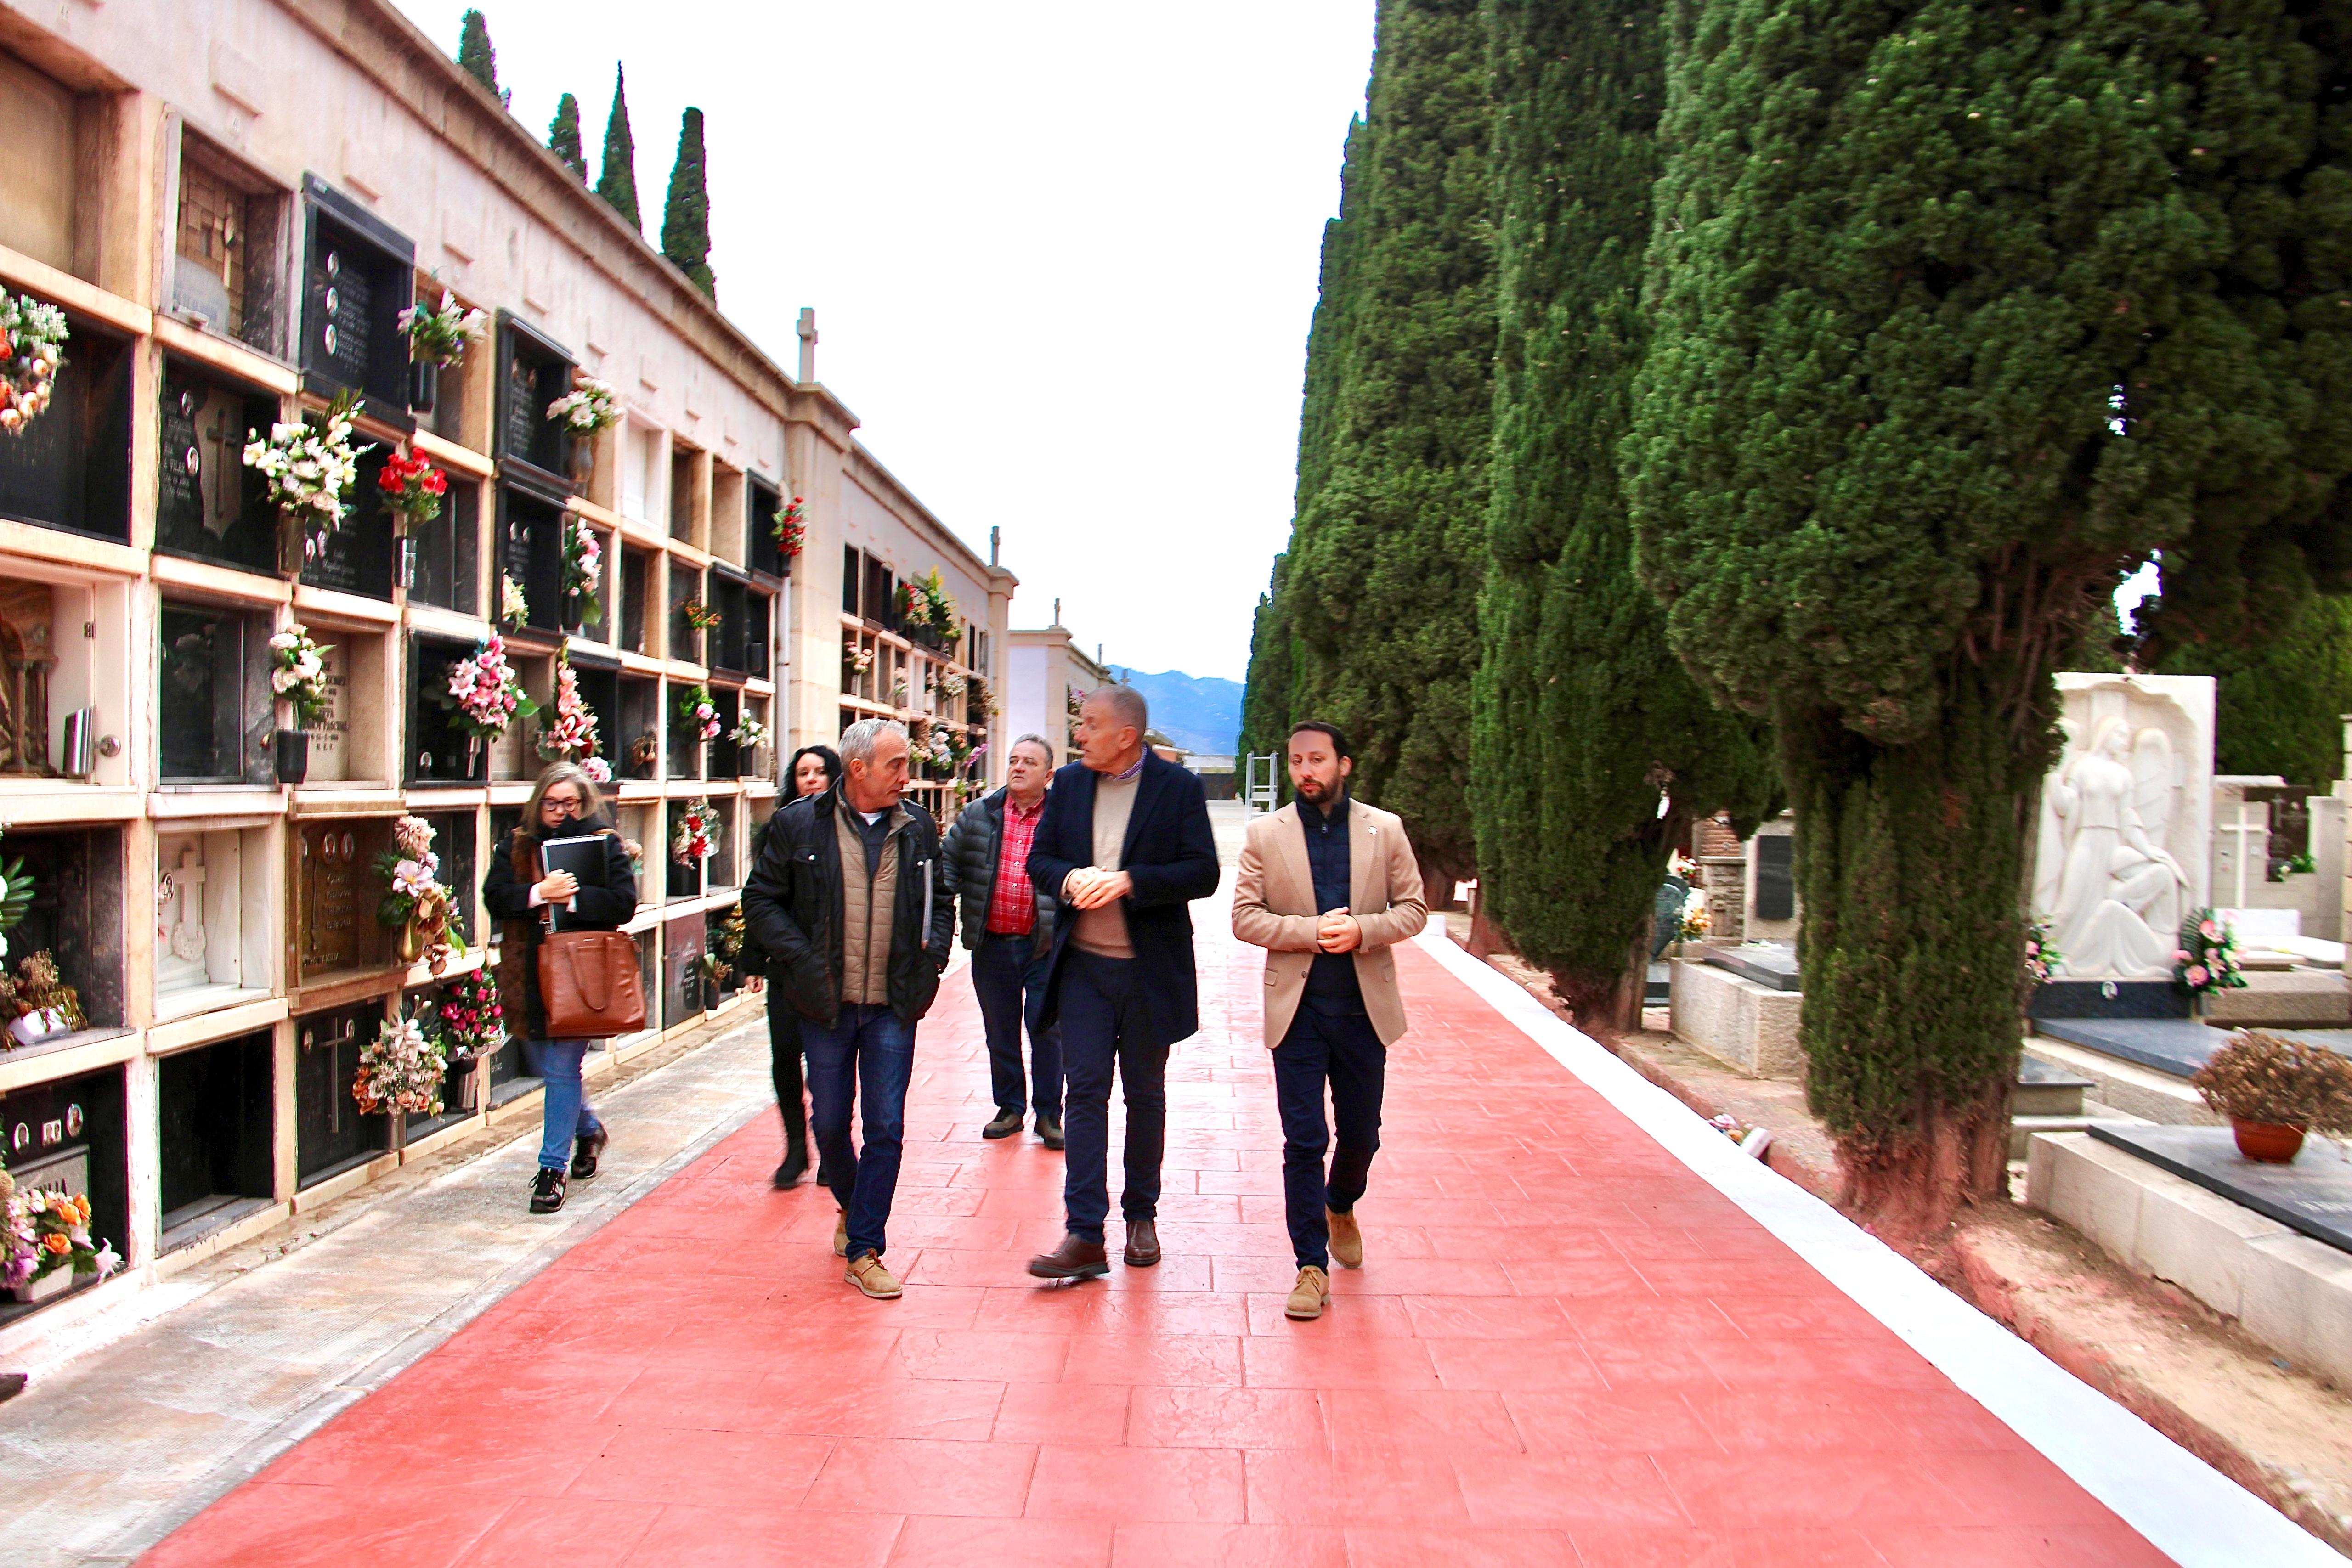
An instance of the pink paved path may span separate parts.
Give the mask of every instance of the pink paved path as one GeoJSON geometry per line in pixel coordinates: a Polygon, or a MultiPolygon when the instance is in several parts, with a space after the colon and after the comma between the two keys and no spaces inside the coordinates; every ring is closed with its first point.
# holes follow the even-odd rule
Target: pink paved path
{"type": "Polygon", "coordinates": [[[778,1125],[758,1118],[389,1384],[182,1529],[143,1561],[151,1564],[644,1565],[1085,1564],[1797,1564],[1809,1568],[2164,1563],[2163,1556],[1417,949],[1399,953],[1414,1031],[1391,1052],[1383,1145],[1361,1213],[1369,1254],[1321,1322],[1290,1324],[1279,1310],[1293,1273],[1281,1219],[1278,1129],[1258,1021],[1257,957],[1223,933],[1221,905],[1201,905],[1204,1030],[1174,1055],[1161,1266],[1078,1287],[1040,1287],[1022,1264],[1058,1238],[1060,1159],[1029,1138],[986,1145],[976,1134],[992,1110],[968,977],[952,978],[922,1033],[889,1260],[908,1281],[903,1301],[870,1303],[851,1291],[829,1249],[833,1205],[813,1186],[771,1192],[778,1125]]]}

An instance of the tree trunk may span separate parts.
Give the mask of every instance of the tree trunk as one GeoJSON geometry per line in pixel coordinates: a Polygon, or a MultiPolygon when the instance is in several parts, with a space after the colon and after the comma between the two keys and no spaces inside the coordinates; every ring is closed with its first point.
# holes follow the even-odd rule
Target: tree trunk
{"type": "Polygon", "coordinates": [[[1963,1204],[2000,1195],[2004,1185],[2009,1093],[2021,1048],[2015,1008],[2023,930],[2017,893],[2029,839],[2022,816],[2046,753],[2041,733],[2017,737],[1972,670],[1956,674],[1941,725],[1916,744],[1879,747],[1817,711],[1780,715],[1784,768],[1798,815],[1798,873],[1804,905],[1802,1038],[1809,1061],[1808,1100],[1836,1138],[1847,1205],[1888,1240],[1919,1240],[1943,1229],[1963,1204]]]}

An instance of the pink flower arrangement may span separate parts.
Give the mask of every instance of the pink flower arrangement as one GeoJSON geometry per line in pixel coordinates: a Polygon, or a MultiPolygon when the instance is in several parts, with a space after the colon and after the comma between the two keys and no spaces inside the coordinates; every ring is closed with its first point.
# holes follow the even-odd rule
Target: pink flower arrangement
{"type": "Polygon", "coordinates": [[[597,535],[585,519],[574,517],[565,530],[563,538],[563,564],[562,592],[565,598],[575,601],[583,623],[600,623],[604,616],[596,587],[600,580],[602,546],[597,535]]]}
{"type": "Polygon", "coordinates": [[[582,769],[592,781],[601,785],[611,782],[614,777],[613,769],[609,762],[600,756],[591,756],[581,762],[582,769]]]}
{"type": "Polygon", "coordinates": [[[444,705],[456,711],[460,724],[471,734],[492,741],[501,737],[516,716],[537,712],[537,705],[523,691],[513,668],[507,663],[502,638],[493,632],[473,654],[450,664],[444,705]]]}
{"type": "Polygon", "coordinates": [[[698,799],[688,805],[681,816],[672,844],[672,857],[680,865],[692,865],[708,859],[715,852],[717,834],[720,825],[718,812],[707,799],[698,799]]]}
{"type": "Polygon", "coordinates": [[[2246,986],[2237,956],[2235,932],[2210,908],[2196,911],[2183,925],[2174,956],[2176,982],[2197,997],[2246,986]]]}
{"type": "Polygon", "coordinates": [[[599,747],[598,721],[593,710],[579,694],[577,677],[564,655],[559,654],[554,699],[554,720],[541,739],[539,748],[543,757],[568,758],[593,754],[599,747]]]}
{"type": "Polygon", "coordinates": [[[0,1287],[15,1289],[62,1269],[104,1278],[120,1269],[122,1260],[107,1241],[93,1242],[89,1231],[92,1207],[86,1195],[70,1196],[37,1188],[18,1188],[5,1170],[0,1175],[0,1287]]]}
{"type": "Polygon", "coordinates": [[[685,690],[679,699],[677,710],[679,718],[694,729],[699,741],[716,739],[722,728],[713,697],[707,685],[698,684],[685,690]]]}

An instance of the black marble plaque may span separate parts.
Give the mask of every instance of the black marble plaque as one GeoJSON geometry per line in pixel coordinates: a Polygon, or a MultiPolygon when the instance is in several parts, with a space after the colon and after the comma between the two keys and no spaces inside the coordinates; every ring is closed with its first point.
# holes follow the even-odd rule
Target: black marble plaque
{"type": "Polygon", "coordinates": [[[1767,834],[1756,839],[1755,915],[1757,919],[1779,921],[1794,918],[1796,908],[1793,873],[1793,835],[1767,834]]]}
{"type": "Polygon", "coordinates": [[[1780,943],[1748,945],[1731,948],[1706,947],[1702,955],[1704,961],[1771,989],[1796,993],[1801,987],[1800,968],[1793,945],[1780,943]]]}
{"type": "Polygon", "coordinates": [[[2093,1138],[2121,1149],[2311,1238],[2352,1253],[2352,1156],[2326,1138],[2308,1137],[2294,1162],[2282,1166],[2249,1160],[2239,1152],[2230,1129],[2105,1123],[2093,1123],[2088,1129],[2093,1138]]]}

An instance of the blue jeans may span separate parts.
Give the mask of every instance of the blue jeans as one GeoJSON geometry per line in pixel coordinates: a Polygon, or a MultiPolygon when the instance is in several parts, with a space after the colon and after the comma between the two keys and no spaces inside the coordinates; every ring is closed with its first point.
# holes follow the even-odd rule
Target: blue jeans
{"type": "Polygon", "coordinates": [[[972,956],[973,985],[982,1013],[995,1105],[1000,1112],[1020,1116],[1033,1102],[1040,1120],[1060,1122],[1062,1113],[1063,1072],[1059,1025],[1039,1028],[1045,1002],[1045,985],[1051,950],[1038,946],[1033,934],[1011,935],[986,934],[972,956]],[[1031,1047],[1030,1094],[1025,1097],[1021,1036],[1025,1021],[1031,1047]]]}
{"type": "Polygon", "coordinates": [[[1284,1140],[1283,1169],[1286,1220],[1297,1266],[1328,1270],[1327,1211],[1348,1214],[1366,1189],[1370,1165],[1378,1148],[1386,1051],[1366,1016],[1321,1013],[1303,999],[1294,1020],[1272,1055],[1284,1140]],[[1338,1138],[1327,1178],[1324,1159],[1330,1142],[1324,1113],[1327,1081],[1338,1138]]]}
{"type": "Polygon", "coordinates": [[[1116,1068],[1127,1110],[1121,1211],[1125,1220],[1156,1219],[1165,1134],[1167,1047],[1150,1040],[1142,989],[1132,959],[1107,959],[1072,949],[1065,957],[1059,1008],[1066,1078],[1066,1225],[1071,1236],[1101,1244],[1108,1210],[1108,1099],[1116,1068]]]}
{"type": "Polygon", "coordinates": [[[915,1026],[901,1020],[888,1007],[845,1004],[832,1025],[803,1019],[802,1030],[815,1142],[835,1197],[847,1216],[848,1257],[885,1252],[887,1223],[902,1160],[905,1102],[911,1078],[915,1026]],[[853,1150],[850,1138],[852,1105],[862,1091],[862,1146],[853,1150]]]}
{"type": "Polygon", "coordinates": [[[593,1043],[592,1040],[521,1040],[525,1070],[544,1081],[543,1134],[539,1163],[543,1169],[569,1169],[574,1140],[601,1130],[601,1124],[585,1097],[582,1073],[583,1057],[593,1043]]]}

